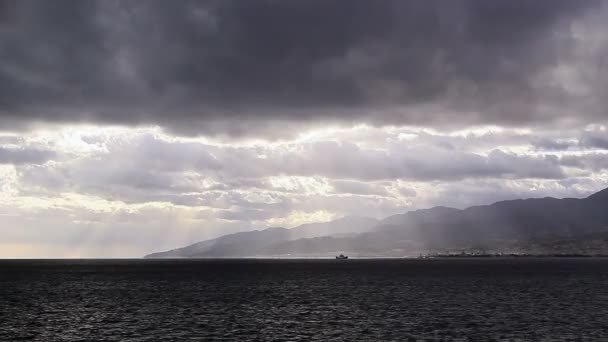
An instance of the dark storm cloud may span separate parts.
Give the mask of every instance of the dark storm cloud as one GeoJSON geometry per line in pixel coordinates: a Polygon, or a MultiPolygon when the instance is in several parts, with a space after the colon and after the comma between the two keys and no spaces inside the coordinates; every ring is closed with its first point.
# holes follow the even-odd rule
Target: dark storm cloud
{"type": "Polygon", "coordinates": [[[33,121],[136,123],[158,124],[187,133],[219,133],[240,134],[249,130],[268,130],[268,122],[363,121],[375,124],[432,123],[438,122],[524,124],[532,121],[560,119],[559,113],[535,113],[540,96],[551,98],[561,94],[559,90],[540,89],[534,78],[560,62],[560,52],[573,46],[573,37],[569,32],[569,24],[588,9],[597,7],[597,1],[540,0],[380,1],[355,0],[247,1],[10,1],[0,1],[0,110],[5,123],[21,124],[33,121]],[[415,106],[436,103],[454,110],[451,114],[430,109],[400,110],[405,106],[415,106]],[[469,111],[478,111],[484,114],[461,114],[469,111]]]}

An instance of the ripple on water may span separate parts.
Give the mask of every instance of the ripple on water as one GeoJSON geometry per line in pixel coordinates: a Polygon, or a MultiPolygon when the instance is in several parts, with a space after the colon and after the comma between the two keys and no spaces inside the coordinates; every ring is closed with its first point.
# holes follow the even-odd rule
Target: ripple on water
{"type": "Polygon", "coordinates": [[[298,260],[158,261],[139,260],[127,261],[0,261],[0,341],[76,341],[80,340],[129,341],[186,341],[190,340],[241,341],[335,341],[472,340],[578,340],[582,339],[595,340],[608,337],[608,260],[543,259],[491,260],[351,260],[347,262],[298,260]]]}

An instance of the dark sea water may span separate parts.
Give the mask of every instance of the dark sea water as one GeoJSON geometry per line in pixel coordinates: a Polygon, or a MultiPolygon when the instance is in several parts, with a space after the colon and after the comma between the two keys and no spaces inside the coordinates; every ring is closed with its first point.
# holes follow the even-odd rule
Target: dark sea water
{"type": "Polygon", "coordinates": [[[0,341],[351,341],[488,341],[585,341],[608,340],[608,259],[571,259],[354,260],[108,260],[0,261],[0,341]]]}

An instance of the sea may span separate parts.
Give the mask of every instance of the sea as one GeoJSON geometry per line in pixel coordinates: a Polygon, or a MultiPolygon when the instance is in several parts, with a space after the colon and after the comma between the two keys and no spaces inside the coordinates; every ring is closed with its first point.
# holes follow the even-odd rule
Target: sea
{"type": "Polygon", "coordinates": [[[338,260],[302,259],[146,260],[0,260],[0,341],[433,341],[608,341],[608,258],[451,258],[447,259],[360,259],[338,260]]]}

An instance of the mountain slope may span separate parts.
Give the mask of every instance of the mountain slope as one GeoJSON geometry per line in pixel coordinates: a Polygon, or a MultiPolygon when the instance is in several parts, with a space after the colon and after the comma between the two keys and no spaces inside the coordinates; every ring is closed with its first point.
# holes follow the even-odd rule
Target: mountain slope
{"type": "Polygon", "coordinates": [[[185,247],[163,252],[153,253],[144,257],[148,258],[168,258],[191,257],[228,257],[251,256],[258,255],[260,250],[272,244],[297,239],[334,235],[355,234],[368,231],[378,224],[378,220],[372,218],[360,217],[346,217],[329,222],[306,224],[291,229],[281,228],[270,228],[261,230],[242,232],[226,235],[217,238],[196,243],[185,247]]]}
{"type": "Polygon", "coordinates": [[[153,254],[148,257],[190,257],[241,256],[330,255],[341,252],[356,255],[396,256],[416,254],[433,250],[476,248],[499,250],[526,250],[534,247],[547,252],[554,248],[583,248],[591,245],[597,251],[605,244],[608,253],[608,241],[601,240],[608,237],[608,188],[584,199],[567,198],[563,199],[545,198],[503,201],[488,205],[470,207],[464,210],[442,207],[414,211],[389,217],[380,221],[362,218],[347,218],[327,223],[311,224],[291,229],[276,228],[228,235],[213,240],[205,241],[177,250],[153,254]]]}
{"type": "Polygon", "coordinates": [[[477,247],[501,250],[510,249],[524,249],[530,246],[540,246],[539,241],[544,241],[548,244],[561,239],[586,239],[592,235],[595,240],[608,230],[608,189],[584,199],[559,199],[549,198],[503,201],[489,205],[472,207],[462,210],[440,207],[393,216],[381,221],[374,231],[347,238],[309,239],[275,243],[264,250],[266,254],[273,255],[289,254],[294,255],[314,254],[325,255],[341,251],[357,255],[409,255],[432,250],[467,248],[477,247]]]}

